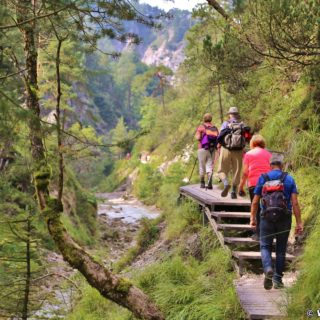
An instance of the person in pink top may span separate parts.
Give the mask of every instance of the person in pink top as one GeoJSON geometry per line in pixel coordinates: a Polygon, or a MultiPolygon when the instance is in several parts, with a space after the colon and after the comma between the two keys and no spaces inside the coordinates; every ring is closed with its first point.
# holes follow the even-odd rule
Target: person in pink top
{"type": "MultiPolygon", "coordinates": [[[[243,169],[242,178],[239,187],[239,196],[245,196],[244,187],[247,181],[247,184],[251,202],[252,202],[254,195],[254,190],[258,182],[259,177],[264,173],[270,171],[270,161],[272,154],[265,149],[266,145],[265,140],[261,135],[254,135],[250,142],[250,150],[244,155],[243,162],[243,169]]],[[[260,214],[258,212],[256,216],[257,218],[257,237],[258,235],[260,218],[260,214]]]]}

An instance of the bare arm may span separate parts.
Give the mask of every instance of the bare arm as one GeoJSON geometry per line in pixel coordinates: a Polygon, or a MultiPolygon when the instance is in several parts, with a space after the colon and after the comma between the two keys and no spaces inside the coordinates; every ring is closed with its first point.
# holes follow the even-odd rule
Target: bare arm
{"type": "Polygon", "coordinates": [[[200,141],[201,137],[201,133],[198,129],[195,136],[198,141],[200,141]]]}
{"type": "Polygon", "coordinates": [[[202,130],[201,132],[202,128],[201,125],[197,130],[195,136],[198,141],[200,141],[202,137],[202,130]]]}
{"type": "Polygon", "coordinates": [[[255,228],[256,226],[256,216],[258,209],[259,205],[260,197],[259,195],[255,195],[253,199],[252,206],[251,204],[250,221],[250,225],[255,228]]]}
{"type": "Polygon", "coordinates": [[[301,212],[298,200],[298,195],[295,193],[294,192],[291,196],[291,200],[293,209],[293,212],[295,216],[296,222],[296,230],[295,230],[297,234],[300,234],[303,230],[303,226],[301,216],[301,212]]]}
{"type": "Polygon", "coordinates": [[[243,171],[241,181],[239,187],[239,191],[244,191],[244,187],[248,177],[248,166],[247,164],[243,164],[243,171]]]}

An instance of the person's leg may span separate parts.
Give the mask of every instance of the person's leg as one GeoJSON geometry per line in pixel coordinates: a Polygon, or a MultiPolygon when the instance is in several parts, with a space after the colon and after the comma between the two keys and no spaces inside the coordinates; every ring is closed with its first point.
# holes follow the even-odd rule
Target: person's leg
{"type": "Polygon", "coordinates": [[[212,189],[212,181],[213,167],[213,163],[215,154],[214,153],[216,152],[212,151],[212,152],[208,150],[207,153],[206,170],[208,178],[208,183],[207,187],[208,189],[212,189]]]}
{"type": "Polygon", "coordinates": [[[228,181],[227,176],[230,170],[230,151],[227,149],[223,147],[221,147],[218,170],[218,175],[224,186],[224,188],[221,194],[222,197],[226,197],[230,188],[229,182],[228,181]]]}
{"type": "Polygon", "coordinates": [[[232,151],[231,162],[232,160],[232,166],[233,178],[232,183],[233,187],[233,191],[236,192],[238,190],[236,190],[240,182],[242,166],[243,158],[243,152],[242,150],[232,151]]]}
{"type": "Polygon", "coordinates": [[[276,254],[275,273],[273,277],[274,282],[276,287],[277,284],[282,287],[282,281],[283,273],[285,265],[285,259],[288,239],[291,228],[292,215],[289,215],[282,220],[278,222],[277,221],[276,234],[276,254]]]}
{"type": "MultiPolygon", "coordinates": [[[[254,240],[259,240],[260,228],[260,211],[261,209],[259,204],[258,209],[256,215],[256,229],[253,233],[253,236],[252,236],[254,240]]],[[[255,187],[253,186],[248,188],[251,203],[252,203],[254,196],[254,191],[255,187]]]]}
{"type": "Polygon", "coordinates": [[[261,219],[260,228],[260,249],[263,268],[265,274],[264,285],[265,289],[270,290],[272,287],[272,278],[273,274],[272,261],[272,255],[271,257],[272,250],[272,246],[274,235],[275,228],[273,223],[268,221],[264,218],[261,219]]]}
{"type": "Polygon", "coordinates": [[[202,149],[198,149],[198,154],[199,168],[200,182],[200,186],[201,188],[205,188],[205,174],[206,170],[205,153],[206,150],[202,149]]]}
{"type": "Polygon", "coordinates": [[[238,160],[237,162],[238,151],[231,151],[230,162],[231,162],[232,180],[232,186],[231,197],[232,199],[236,199],[237,197],[237,187],[240,181],[240,178],[237,184],[236,180],[236,176],[238,173],[238,160]]]}
{"type": "Polygon", "coordinates": [[[256,231],[257,237],[259,240],[260,231],[260,227],[261,215],[261,211],[260,202],[259,204],[256,215],[256,231]]]}

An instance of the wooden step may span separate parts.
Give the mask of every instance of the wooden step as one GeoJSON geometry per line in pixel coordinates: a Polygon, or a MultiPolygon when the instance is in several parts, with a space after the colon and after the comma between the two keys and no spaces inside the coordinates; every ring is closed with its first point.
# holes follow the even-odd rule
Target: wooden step
{"type": "Polygon", "coordinates": [[[259,241],[253,239],[249,237],[224,237],[224,239],[225,243],[234,244],[239,244],[257,245],[259,244],[259,241]]]}
{"type": "Polygon", "coordinates": [[[250,219],[250,212],[236,212],[218,211],[214,211],[213,213],[212,211],[212,216],[216,217],[217,218],[246,218],[250,219]]]}
{"type": "MultiPolygon", "coordinates": [[[[232,251],[232,254],[235,258],[240,259],[245,259],[250,260],[257,259],[261,259],[261,255],[260,251],[232,251]]],[[[296,257],[292,255],[287,253],[286,255],[286,259],[289,260],[294,260],[295,258],[296,257]]],[[[272,259],[276,259],[274,258],[276,257],[274,252],[272,252],[272,259]]]]}
{"type": "MultiPolygon", "coordinates": [[[[245,244],[252,245],[258,245],[259,243],[259,241],[257,240],[255,240],[250,237],[224,237],[224,239],[225,243],[232,244],[247,245],[245,244]]],[[[276,242],[274,238],[273,243],[274,246],[276,242]]]]}
{"type": "Polygon", "coordinates": [[[241,231],[252,230],[252,227],[248,224],[217,224],[218,230],[234,230],[241,231]]]}

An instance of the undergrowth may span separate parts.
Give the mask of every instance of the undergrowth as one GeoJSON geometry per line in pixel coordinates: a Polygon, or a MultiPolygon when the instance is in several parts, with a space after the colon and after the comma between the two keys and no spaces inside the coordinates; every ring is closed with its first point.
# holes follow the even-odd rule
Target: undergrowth
{"type": "Polygon", "coordinates": [[[305,222],[305,232],[308,237],[305,242],[304,251],[298,262],[299,273],[300,272],[297,283],[290,289],[291,298],[291,302],[288,308],[288,315],[289,319],[305,319],[306,311],[310,309],[315,312],[319,309],[320,303],[320,272],[319,274],[320,266],[319,252],[320,222],[319,214],[320,200],[320,169],[315,167],[313,168],[306,168],[298,170],[296,177],[300,192],[300,200],[303,211],[303,218],[305,222]]]}
{"type": "Polygon", "coordinates": [[[141,225],[136,237],[136,242],[135,246],[131,247],[128,251],[124,253],[122,257],[115,263],[113,267],[116,272],[120,272],[126,266],[130,265],[137,256],[143,252],[150,246],[159,238],[160,230],[158,225],[162,218],[152,220],[145,218],[141,220],[141,225]]]}

